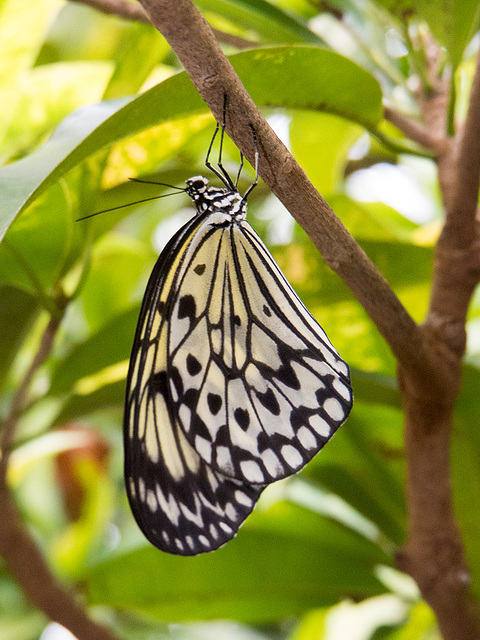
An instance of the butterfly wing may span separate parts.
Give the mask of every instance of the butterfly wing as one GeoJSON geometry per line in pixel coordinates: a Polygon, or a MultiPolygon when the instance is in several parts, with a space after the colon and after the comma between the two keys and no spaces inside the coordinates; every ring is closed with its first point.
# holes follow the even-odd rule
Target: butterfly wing
{"type": "Polygon", "coordinates": [[[171,309],[175,279],[190,241],[201,221],[201,217],[197,216],[183,227],[170,242],[160,256],[150,278],[143,302],[134,342],[127,381],[126,401],[124,423],[125,475],[128,498],[136,520],[146,537],[158,548],[173,554],[191,555],[216,549],[233,537],[242,523],[252,510],[262,490],[262,486],[246,485],[209,467],[190,444],[179,427],[170,396],[167,362],[167,338],[171,329],[171,309]]]}
{"type": "Polygon", "coordinates": [[[245,220],[238,221],[218,215],[216,219],[211,216],[196,232],[180,266],[176,283],[167,355],[172,399],[178,424],[195,450],[214,470],[248,484],[266,484],[295,473],[307,463],[330,438],[349,413],[352,401],[348,367],[328,340],[327,336],[302,303],[257,234],[245,220]]]}

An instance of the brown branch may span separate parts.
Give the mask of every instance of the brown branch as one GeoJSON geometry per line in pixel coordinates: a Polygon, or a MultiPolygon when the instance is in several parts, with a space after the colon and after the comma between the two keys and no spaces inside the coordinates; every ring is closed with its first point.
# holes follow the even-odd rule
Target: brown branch
{"type": "Polygon", "coordinates": [[[28,394],[33,377],[49,355],[61,320],[60,316],[51,318],[42,336],[39,347],[11,402],[9,411],[2,427],[1,437],[0,482],[0,554],[6,567],[32,604],[37,607],[51,619],[61,624],[71,631],[80,640],[115,640],[115,636],[105,627],[89,619],[84,609],[76,602],[72,593],[57,578],[51,571],[41,551],[33,537],[24,525],[8,488],[6,475],[9,456],[14,439],[19,417],[26,404],[28,394]]]}
{"type": "Polygon", "coordinates": [[[70,0],[74,2],[87,5],[107,15],[114,15],[117,17],[129,20],[145,23],[150,23],[149,17],[142,7],[142,6],[127,0],[70,0]]]}
{"type": "Polygon", "coordinates": [[[219,47],[207,23],[189,0],[140,0],[152,22],[162,33],[173,48],[200,94],[220,123],[222,119],[224,95],[228,95],[227,132],[250,162],[253,162],[253,144],[249,123],[254,125],[258,134],[260,157],[260,174],[269,187],[288,209],[312,239],[328,265],[341,276],[370,315],[400,361],[418,380],[420,386],[427,377],[432,385],[439,373],[430,366],[428,355],[424,349],[422,336],[415,324],[381,275],[310,182],[303,171],[263,118],[219,47]]]}
{"type": "Polygon", "coordinates": [[[0,481],[5,482],[9,457],[17,426],[18,420],[27,400],[27,395],[33,378],[37,371],[44,362],[50,353],[56,333],[60,323],[60,319],[56,317],[52,317],[47,326],[42,336],[39,347],[32,361],[19,386],[13,395],[6,418],[3,423],[0,438],[0,481]]]}
{"type": "Polygon", "coordinates": [[[402,132],[406,137],[427,149],[437,150],[439,140],[431,134],[429,130],[419,122],[393,108],[388,106],[384,106],[384,117],[402,132]]]}
{"type": "MultiPolygon", "coordinates": [[[[469,573],[454,513],[450,480],[450,447],[453,407],[461,382],[461,363],[466,341],[465,327],[467,311],[480,271],[480,249],[475,220],[480,179],[480,57],[471,93],[467,118],[462,133],[453,140],[444,139],[443,149],[438,158],[439,179],[446,211],[446,220],[436,251],[430,307],[424,326],[424,332],[432,353],[438,364],[448,369],[442,393],[425,394],[419,392],[410,376],[400,369],[400,376],[405,406],[405,433],[407,460],[408,541],[399,557],[399,564],[415,578],[426,600],[435,611],[442,634],[446,640],[477,640],[480,636],[480,611],[469,590],[469,573]]],[[[427,126],[437,134],[440,126],[445,123],[445,106],[447,102],[444,83],[440,78],[430,99],[426,98],[422,106],[427,126]]]]}
{"type": "MultiPolygon", "coordinates": [[[[141,5],[125,0],[70,0],[74,2],[87,5],[107,15],[113,15],[127,20],[150,24],[150,18],[141,5]]],[[[218,41],[235,47],[241,50],[250,48],[257,47],[258,43],[234,35],[217,29],[212,29],[218,41]]]]}
{"type": "Polygon", "coordinates": [[[73,594],[53,575],[32,535],[24,526],[5,483],[0,481],[0,553],[7,569],[20,586],[31,603],[53,620],[61,624],[74,634],[78,640],[116,640],[115,636],[105,627],[89,619],[84,609],[76,602],[73,594]]]}

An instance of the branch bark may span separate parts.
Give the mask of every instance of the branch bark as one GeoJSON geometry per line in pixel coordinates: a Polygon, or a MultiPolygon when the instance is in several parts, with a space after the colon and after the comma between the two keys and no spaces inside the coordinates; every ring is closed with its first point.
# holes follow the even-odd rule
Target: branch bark
{"type": "MultiPolygon", "coordinates": [[[[480,179],[480,57],[471,92],[468,113],[463,129],[454,139],[445,139],[438,161],[439,180],[446,212],[446,221],[436,249],[430,307],[423,327],[425,338],[439,367],[447,365],[449,372],[442,395],[426,396],[418,391],[413,380],[399,368],[405,407],[405,434],[407,461],[408,540],[399,557],[399,564],[415,578],[425,599],[435,611],[441,631],[446,639],[474,640],[480,637],[480,615],[478,607],[469,590],[469,572],[453,508],[450,480],[450,453],[453,407],[461,382],[461,363],[466,341],[465,325],[468,307],[480,274],[480,247],[477,227],[475,219],[480,179]]],[[[433,132],[445,123],[446,96],[437,88],[436,94],[425,105],[426,125],[433,132]]]]}
{"type": "Polygon", "coordinates": [[[52,572],[32,535],[24,525],[7,484],[7,471],[8,461],[19,417],[25,405],[32,380],[39,368],[50,354],[61,319],[61,315],[51,318],[44,332],[38,349],[25,375],[12,399],[9,411],[2,427],[0,447],[0,554],[7,569],[21,587],[27,598],[48,617],[66,627],[80,640],[115,640],[115,636],[105,627],[91,620],[87,615],[83,607],[76,602],[73,594],[58,579],[52,572]]]}

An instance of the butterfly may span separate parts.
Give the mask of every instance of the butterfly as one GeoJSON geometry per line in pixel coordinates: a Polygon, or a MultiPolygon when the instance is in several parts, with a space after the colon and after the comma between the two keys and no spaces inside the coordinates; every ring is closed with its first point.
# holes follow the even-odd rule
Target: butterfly
{"type": "Polygon", "coordinates": [[[203,175],[189,178],[184,189],[195,205],[196,213],[169,241],[157,261],[146,288],[133,345],[127,381],[124,422],[125,478],[128,497],[134,517],[147,539],[158,548],[172,554],[193,555],[217,549],[234,537],[267,485],[297,472],[320,450],[346,418],[352,405],[349,369],[292,288],[257,233],[246,220],[247,197],[258,181],[258,157],[256,131],[250,124],[255,144],[255,180],[242,197],[237,189],[244,156],[234,183],[221,162],[225,125],[217,126],[204,163],[224,183],[222,187],[211,186],[203,175]],[[219,128],[221,135],[217,168],[208,161],[219,128]]]}

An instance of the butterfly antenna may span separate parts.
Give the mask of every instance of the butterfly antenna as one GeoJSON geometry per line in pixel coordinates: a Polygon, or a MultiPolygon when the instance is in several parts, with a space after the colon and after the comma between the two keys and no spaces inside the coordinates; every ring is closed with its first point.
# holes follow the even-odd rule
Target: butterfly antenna
{"type": "MultiPolygon", "coordinates": [[[[139,200],[134,202],[128,203],[103,210],[84,216],[80,218],[76,219],[76,221],[82,221],[96,216],[105,213],[136,205],[166,197],[177,195],[181,192],[185,192],[185,190],[178,187],[172,187],[180,190],[176,193],[163,194],[139,200]]],[[[135,179],[131,178],[132,181],[141,182],[149,184],[162,184],[160,183],[152,182],[135,179]]],[[[172,185],[164,185],[169,187],[172,185]]]]}

